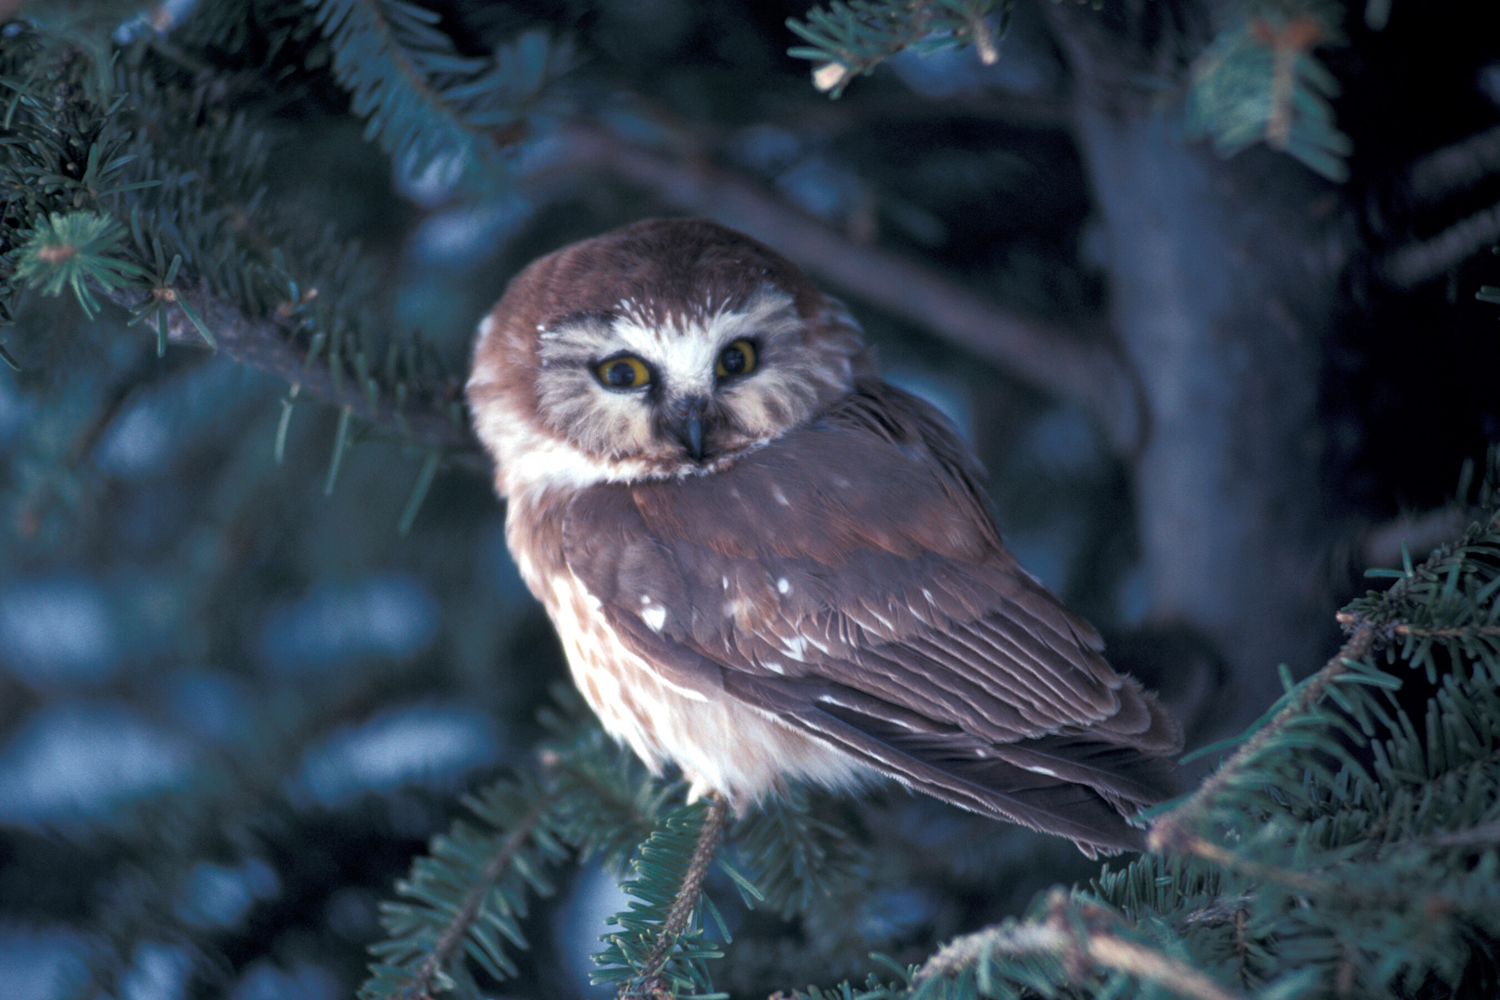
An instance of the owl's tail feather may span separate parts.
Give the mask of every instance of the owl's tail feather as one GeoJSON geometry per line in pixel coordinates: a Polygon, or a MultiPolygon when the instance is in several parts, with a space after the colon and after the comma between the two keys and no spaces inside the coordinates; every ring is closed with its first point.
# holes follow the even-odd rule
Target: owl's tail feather
{"type": "MultiPolygon", "coordinates": [[[[1151,736],[1143,739],[1144,748],[1083,733],[1051,735],[1009,743],[992,744],[947,727],[915,727],[909,718],[894,720],[884,712],[862,710],[864,697],[841,691],[838,699],[790,699],[780,707],[781,717],[823,741],[919,791],[977,813],[1072,839],[1087,856],[1145,850],[1145,832],[1126,821],[1141,809],[1169,799],[1178,793],[1174,744],[1151,736]]],[[[1168,726],[1176,726],[1149,694],[1147,707],[1168,726]]]]}

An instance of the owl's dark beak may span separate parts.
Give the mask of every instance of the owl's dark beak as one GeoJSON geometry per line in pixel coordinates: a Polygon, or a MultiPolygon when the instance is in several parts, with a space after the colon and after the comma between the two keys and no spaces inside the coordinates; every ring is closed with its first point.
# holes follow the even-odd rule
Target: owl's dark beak
{"type": "Polygon", "coordinates": [[[671,427],[673,437],[682,444],[690,458],[696,462],[702,462],[705,457],[703,422],[709,401],[703,397],[689,397],[682,404],[671,427]]]}

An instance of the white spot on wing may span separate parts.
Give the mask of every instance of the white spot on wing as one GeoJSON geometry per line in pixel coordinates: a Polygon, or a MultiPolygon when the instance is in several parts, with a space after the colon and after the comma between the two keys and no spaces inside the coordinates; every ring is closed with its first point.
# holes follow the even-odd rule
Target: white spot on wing
{"type": "Polygon", "coordinates": [[[772,486],[772,494],[777,503],[784,506],[790,506],[790,502],[781,489],[776,486],[772,486]]]}
{"type": "Polygon", "coordinates": [[[784,577],[782,577],[777,580],[777,591],[782,594],[787,594],[791,589],[789,581],[784,577]]]}
{"type": "Polygon", "coordinates": [[[785,669],[783,665],[778,662],[770,660],[762,660],[761,665],[779,674],[785,675],[785,669]]]}
{"type": "Polygon", "coordinates": [[[660,632],[664,625],[667,617],[666,609],[661,606],[645,608],[641,613],[642,620],[655,632],[660,632]]]}

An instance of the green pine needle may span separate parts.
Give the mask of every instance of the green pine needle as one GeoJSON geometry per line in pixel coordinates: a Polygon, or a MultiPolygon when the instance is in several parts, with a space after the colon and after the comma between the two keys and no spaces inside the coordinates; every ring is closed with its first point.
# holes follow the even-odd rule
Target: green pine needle
{"type": "Polygon", "coordinates": [[[54,212],[40,219],[19,252],[16,277],[49,296],[61,295],[65,288],[71,290],[87,318],[93,319],[101,309],[94,290],[109,293],[129,283],[136,283],[149,275],[139,265],[111,254],[116,252],[125,233],[124,227],[107,215],[86,210],[66,213],[54,212]]]}
{"type": "Polygon", "coordinates": [[[787,55],[824,64],[813,73],[815,86],[836,99],[856,76],[870,74],[880,63],[908,48],[923,54],[975,44],[984,63],[993,63],[998,56],[995,46],[1005,33],[1013,0],[926,0],[914,3],[903,0],[835,0],[827,6],[810,9],[805,20],[787,19],[787,27],[810,45],[790,48],[787,55]],[[990,28],[988,19],[998,5],[1002,8],[998,30],[990,28]]]}
{"type": "Polygon", "coordinates": [[[1345,160],[1352,151],[1352,141],[1335,126],[1331,100],[1341,92],[1337,80],[1311,55],[1314,47],[1338,40],[1337,31],[1307,10],[1285,17],[1247,6],[1194,61],[1186,105],[1187,133],[1211,138],[1216,149],[1226,158],[1261,140],[1287,153],[1331,181],[1341,182],[1349,177],[1345,160]]]}
{"type": "Polygon", "coordinates": [[[507,174],[502,150],[526,136],[525,118],[533,110],[546,111],[549,84],[571,68],[574,60],[569,46],[552,42],[544,32],[530,31],[500,49],[492,60],[461,56],[441,27],[440,15],[402,0],[304,0],[333,44],[333,71],[340,84],[350,92],[354,112],[367,121],[366,138],[376,142],[413,176],[436,165],[465,177],[472,186],[491,188],[507,174]]]}
{"type": "Polygon", "coordinates": [[[435,450],[429,452],[420,471],[411,495],[398,523],[397,534],[402,537],[408,535],[438,470],[441,459],[440,453],[435,450]]]}

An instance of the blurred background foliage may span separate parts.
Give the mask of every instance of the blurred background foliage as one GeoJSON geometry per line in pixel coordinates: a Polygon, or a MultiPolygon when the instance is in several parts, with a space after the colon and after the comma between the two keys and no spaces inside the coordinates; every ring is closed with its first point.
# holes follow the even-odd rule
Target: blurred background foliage
{"type": "MultiPolygon", "coordinates": [[[[551,629],[508,560],[502,516],[458,402],[474,325],[524,263],[565,243],[653,214],[707,214],[744,229],[797,260],[861,319],[887,376],[947,410],[982,455],[1006,539],[1026,565],[1106,633],[1115,662],[1163,690],[1197,743],[1245,728],[1281,693],[1277,662],[1304,676],[1339,644],[1331,610],[1362,590],[1358,575],[1458,534],[1449,501],[1458,468],[1500,438],[1495,309],[1474,296],[1497,277],[1500,67],[1481,5],[1109,0],[1099,11],[1037,2],[830,5],[663,0],[165,0],[4,0],[0,50],[0,522],[0,978],[8,996],[340,998],[359,987],[392,883],[463,810],[459,794],[564,745],[537,717],[566,673],[551,629]]],[[[840,857],[823,907],[742,908],[726,875],[709,887],[736,939],[714,980],[738,997],[869,974],[872,949],[914,963],[945,939],[1023,911],[1039,889],[1097,871],[1069,846],[882,789],[859,801],[814,794],[813,814],[839,832],[807,849],[840,857]]],[[[604,918],[625,902],[597,858],[532,907],[513,979],[487,995],[583,996],[604,918]]],[[[629,814],[647,830],[671,804],[645,802],[629,814]]],[[[629,848],[593,845],[613,865],[629,848]]]]}

